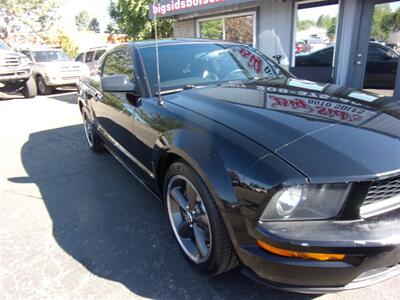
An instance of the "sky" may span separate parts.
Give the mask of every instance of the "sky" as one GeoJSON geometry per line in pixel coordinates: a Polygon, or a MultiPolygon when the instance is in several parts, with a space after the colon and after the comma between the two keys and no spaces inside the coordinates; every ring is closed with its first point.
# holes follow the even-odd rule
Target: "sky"
{"type": "Polygon", "coordinates": [[[60,13],[61,16],[60,23],[66,31],[70,32],[76,31],[75,22],[75,16],[81,11],[86,10],[91,17],[96,17],[100,24],[101,31],[104,31],[107,25],[110,21],[108,10],[110,0],[61,0],[60,13]]]}

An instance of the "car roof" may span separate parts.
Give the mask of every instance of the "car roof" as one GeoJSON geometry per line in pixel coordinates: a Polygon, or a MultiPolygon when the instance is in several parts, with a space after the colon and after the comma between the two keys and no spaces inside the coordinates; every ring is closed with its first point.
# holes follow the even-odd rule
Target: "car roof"
{"type": "MultiPolygon", "coordinates": [[[[223,40],[207,39],[185,38],[177,38],[175,39],[164,39],[158,40],[158,46],[170,45],[183,44],[187,44],[206,43],[216,43],[235,44],[239,44],[239,43],[223,40]]],[[[145,40],[147,41],[129,42],[126,44],[131,45],[138,47],[136,48],[142,48],[153,47],[157,44],[155,40],[145,40]]]]}
{"type": "Polygon", "coordinates": [[[43,47],[37,46],[36,47],[22,48],[19,50],[24,51],[64,51],[60,48],[54,48],[42,46],[43,47]]]}

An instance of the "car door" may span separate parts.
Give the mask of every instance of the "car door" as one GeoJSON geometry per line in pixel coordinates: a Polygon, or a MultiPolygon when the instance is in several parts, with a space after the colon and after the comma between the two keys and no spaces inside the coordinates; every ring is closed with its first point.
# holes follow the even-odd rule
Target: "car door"
{"type": "MultiPolygon", "coordinates": [[[[134,107],[127,99],[127,93],[123,92],[103,92],[100,85],[101,96],[95,98],[94,105],[96,120],[99,126],[99,130],[108,140],[119,148],[119,150],[125,154],[129,153],[133,153],[135,143],[134,138],[133,125],[134,107]]],[[[107,55],[107,56],[104,60],[101,71],[101,78],[114,75],[127,75],[132,81],[134,77],[134,70],[132,58],[129,49],[123,49],[119,48],[107,55]]]]}
{"type": "Polygon", "coordinates": [[[368,53],[365,76],[364,83],[364,88],[383,88],[392,89],[394,88],[397,66],[399,58],[397,54],[390,49],[377,44],[370,44],[369,48],[368,53]]]}

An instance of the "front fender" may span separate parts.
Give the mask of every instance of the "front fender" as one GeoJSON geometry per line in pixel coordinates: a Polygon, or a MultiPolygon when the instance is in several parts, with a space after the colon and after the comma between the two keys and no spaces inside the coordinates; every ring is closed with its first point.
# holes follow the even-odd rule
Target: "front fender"
{"type": "Polygon", "coordinates": [[[210,141],[211,137],[204,134],[204,133],[188,129],[174,130],[166,133],[162,136],[157,144],[161,146],[156,151],[154,161],[159,162],[165,155],[172,154],[179,156],[189,164],[197,172],[208,187],[214,198],[218,199],[218,206],[222,209],[226,209],[233,203],[235,203],[236,199],[233,189],[232,181],[229,178],[228,172],[219,152],[217,148],[210,141]]]}
{"type": "MultiPolygon", "coordinates": [[[[164,158],[171,154],[178,156],[185,160],[197,172],[209,189],[219,208],[235,248],[238,247],[236,233],[239,228],[245,228],[244,221],[240,212],[239,201],[237,190],[240,187],[243,176],[261,156],[265,154],[266,150],[258,145],[248,140],[239,134],[232,131],[220,125],[214,125],[212,130],[206,130],[195,128],[188,128],[174,129],[163,133],[157,141],[154,152],[153,160],[156,171],[161,163],[162,164],[164,158]]],[[[156,178],[160,173],[156,172],[156,178]]]]}

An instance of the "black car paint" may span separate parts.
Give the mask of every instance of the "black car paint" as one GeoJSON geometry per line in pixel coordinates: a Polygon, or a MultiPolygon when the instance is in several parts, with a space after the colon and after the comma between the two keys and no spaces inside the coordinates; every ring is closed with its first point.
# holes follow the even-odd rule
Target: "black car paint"
{"type": "MultiPolygon", "coordinates": [[[[369,47],[366,66],[364,82],[364,88],[394,89],[397,67],[399,60],[399,55],[389,48],[374,42],[370,42],[369,47]],[[382,55],[374,55],[374,51],[378,51],[392,53],[394,57],[386,57],[382,55]]],[[[330,46],[320,50],[306,54],[300,54],[295,56],[295,68],[292,68],[292,71],[295,75],[306,79],[330,82],[332,81],[333,60],[334,52],[334,46],[330,46]]]]}
{"type": "MultiPolygon", "coordinates": [[[[115,49],[126,49],[131,54],[135,64],[135,78],[138,88],[136,96],[141,100],[132,105],[123,93],[102,94],[99,73],[81,82],[79,101],[81,108],[89,112],[96,126],[105,126],[116,134],[108,138],[102,137],[107,147],[152,190],[162,198],[162,179],[167,166],[174,159],[179,158],[188,162],[208,186],[220,209],[236,252],[243,263],[266,280],[292,286],[299,291],[304,291],[304,287],[312,287],[307,291],[319,291],[327,286],[340,289],[364,271],[380,264],[387,266],[398,263],[399,242],[383,247],[384,239],[393,238],[392,232],[382,233],[382,242],[366,248],[361,244],[369,242],[366,237],[356,245],[357,225],[367,221],[365,233],[382,223],[397,227],[399,216],[363,221],[357,213],[360,192],[357,188],[383,177],[400,175],[400,111],[399,100],[392,98],[378,98],[371,94],[361,93],[361,98],[376,99],[370,102],[351,97],[355,90],[332,85],[315,84],[297,80],[293,78],[244,83],[232,83],[189,90],[159,98],[151,94],[146,82],[146,76],[140,56],[140,47],[153,46],[151,42],[121,45],[115,49]],[[302,241],[304,231],[310,223],[284,223],[293,236],[283,235],[265,222],[258,222],[259,216],[274,193],[283,185],[323,182],[349,182],[355,182],[354,194],[337,219],[352,239],[346,244],[333,246],[330,240],[336,240],[334,235],[315,244],[302,241]],[[269,93],[286,98],[295,95],[301,98],[318,100],[337,105],[347,105],[350,109],[371,112],[375,121],[370,128],[363,123],[356,125],[327,116],[323,117],[294,111],[267,108],[266,103],[269,93]],[[345,262],[319,262],[289,259],[267,253],[255,245],[256,237],[278,247],[302,251],[329,252],[339,251],[349,255],[345,262]],[[380,261],[379,256],[390,248],[393,255],[380,261]],[[123,152],[116,142],[128,149],[130,156],[123,152]],[[376,263],[371,265],[369,256],[374,257],[376,263]],[[367,143],[360,144],[367,135],[367,143]]],[[[161,45],[175,44],[181,41],[164,41],[161,45]]],[[[195,43],[200,41],[183,40],[187,43],[195,43]]],[[[306,232],[317,233],[316,228],[306,232]]]]}

